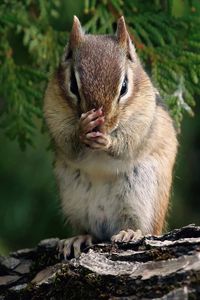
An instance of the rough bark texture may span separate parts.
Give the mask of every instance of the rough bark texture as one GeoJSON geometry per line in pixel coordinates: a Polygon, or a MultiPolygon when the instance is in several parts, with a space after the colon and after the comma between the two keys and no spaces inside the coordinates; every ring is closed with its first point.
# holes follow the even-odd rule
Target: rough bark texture
{"type": "Polygon", "coordinates": [[[93,246],[81,255],[79,259],[72,259],[68,261],[63,261],[58,257],[57,248],[58,238],[41,241],[36,248],[20,250],[7,257],[0,257],[0,300],[5,299],[90,299],[132,299],[160,299],[164,300],[169,299],[178,299],[182,300],[191,299],[200,299],[200,227],[190,225],[180,229],[174,230],[160,237],[148,236],[134,242],[129,243],[109,244],[101,244],[93,246]]]}

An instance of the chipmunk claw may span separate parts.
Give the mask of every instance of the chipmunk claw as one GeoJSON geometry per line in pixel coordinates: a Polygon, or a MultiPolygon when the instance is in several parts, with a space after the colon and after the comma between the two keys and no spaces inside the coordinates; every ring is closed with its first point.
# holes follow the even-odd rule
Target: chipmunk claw
{"type": "Polygon", "coordinates": [[[135,231],[131,229],[126,229],[128,230],[122,230],[117,234],[112,236],[111,239],[112,242],[127,242],[125,243],[140,239],[143,236],[141,230],[139,230],[139,229],[135,231]]]}
{"type": "Polygon", "coordinates": [[[61,240],[60,239],[58,246],[58,257],[60,258],[63,256],[65,260],[72,258],[78,258],[83,250],[88,247],[92,246],[92,237],[89,235],[81,235],[70,238],[61,240]]]}

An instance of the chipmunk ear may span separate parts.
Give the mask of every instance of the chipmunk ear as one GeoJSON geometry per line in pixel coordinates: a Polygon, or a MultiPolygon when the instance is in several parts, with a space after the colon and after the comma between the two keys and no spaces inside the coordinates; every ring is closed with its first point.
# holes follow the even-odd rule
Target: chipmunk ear
{"type": "Polygon", "coordinates": [[[117,26],[117,40],[121,47],[125,48],[126,50],[127,46],[128,33],[127,31],[125,21],[123,16],[122,16],[118,19],[117,26]]]}
{"type": "Polygon", "coordinates": [[[70,34],[69,41],[69,46],[71,50],[75,49],[84,39],[84,33],[79,20],[76,16],[74,16],[72,29],[70,34]]]}
{"type": "Polygon", "coordinates": [[[123,16],[122,16],[118,19],[117,26],[117,31],[116,36],[117,34],[117,40],[119,44],[127,53],[127,57],[132,61],[134,61],[135,55],[135,49],[131,41],[131,39],[127,30],[125,21],[123,16]]]}
{"type": "Polygon", "coordinates": [[[72,28],[71,32],[69,36],[69,41],[66,47],[65,46],[65,51],[62,60],[62,62],[66,62],[67,60],[72,58],[73,50],[77,48],[79,45],[84,39],[84,32],[81,26],[81,24],[79,20],[76,16],[74,16],[72,28]]]}

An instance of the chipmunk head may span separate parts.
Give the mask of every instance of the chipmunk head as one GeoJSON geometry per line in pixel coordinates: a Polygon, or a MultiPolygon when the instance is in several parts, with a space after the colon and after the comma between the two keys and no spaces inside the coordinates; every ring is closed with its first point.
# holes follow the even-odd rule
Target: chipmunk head
{"type": "Polygon", "coordinates": [[[105,131],[113,131],[118,125],[119,121],[122,117],[133,96],[138,79],[138,70],[139,62],[125,24],[123,16],[118,21],[116,35],[93,35],[85,34],[77,17],[74,17],[73,25],[68,44],[65,50],[58,72],[59,84],[60,84],[67,103],[72,109],[80,114],[94,108],[98,110],[101,106],[105,117],[105,122],[104,127],[105,131]]]}

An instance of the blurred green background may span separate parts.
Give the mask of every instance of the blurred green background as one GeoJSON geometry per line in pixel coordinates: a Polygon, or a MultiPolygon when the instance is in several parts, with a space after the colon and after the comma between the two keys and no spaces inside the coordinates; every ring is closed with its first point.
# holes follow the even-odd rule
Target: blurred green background
{"type": "Polygon", "coordinates": [[[200,224],[200,112],[199,91],[200,35],[199,30],[200,6],[199,1],[187,1],[181,0],[169,1],[124,1],[120,0],[106,1],[71,1],[63,0],[50,2],[25,0],[23,1],[1,1],[0,6],[0,31],[1,35],[0,56],[0,193],[0,254],[5,254],[15,249],[33,246],[42,239],[55,236],[62,238],[70,235],[70,228],[64,225],[64,220],[59,205],[59,198],[54,179],[52,166],[53,154],[49,147],[49,138],[42,119],[42,99],[48,77],[58,63],[59,57],[67,40],[74,14],[78,16],[89,32],[107,33],[113,32],[116,27],[116,20],[121,14],[125,15],[129,30],[145,66],[169,107],[179,132],[179,152],[175,169],[171,201],[171,207],[168,220],[170,229],[192,223],[200,224]],[[157,23],[149,23],[154,19],[164,25],[159,27],[157,23]]]}

